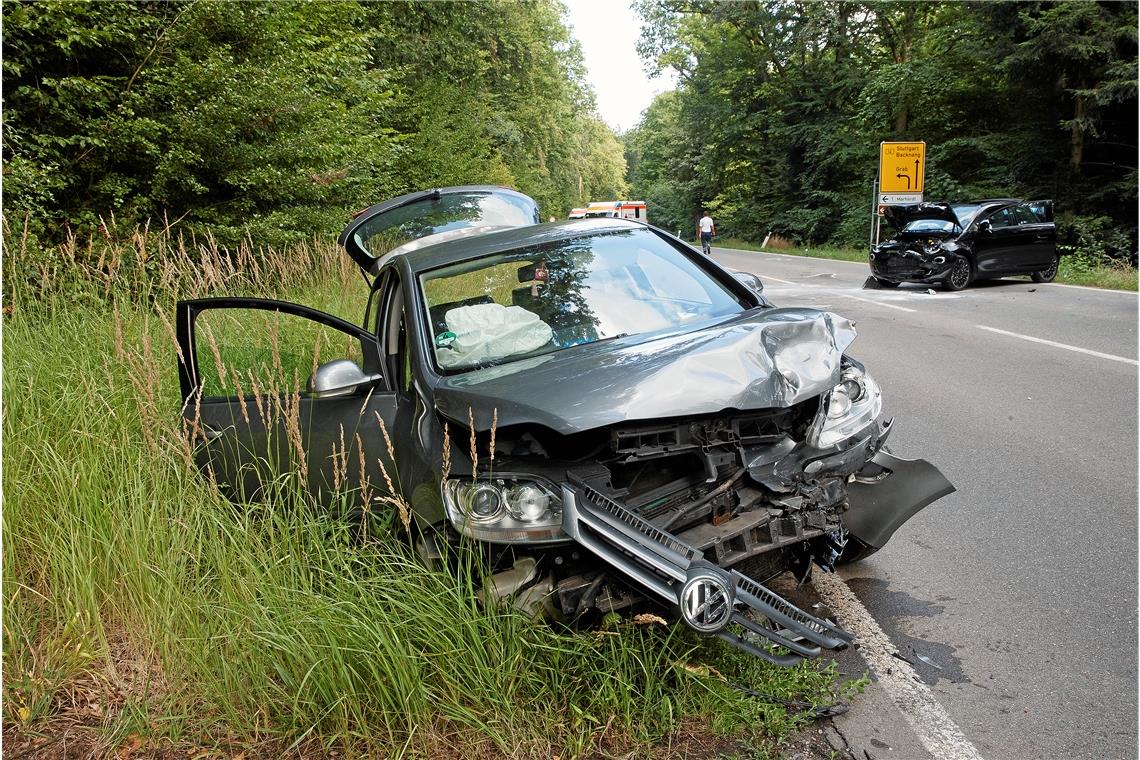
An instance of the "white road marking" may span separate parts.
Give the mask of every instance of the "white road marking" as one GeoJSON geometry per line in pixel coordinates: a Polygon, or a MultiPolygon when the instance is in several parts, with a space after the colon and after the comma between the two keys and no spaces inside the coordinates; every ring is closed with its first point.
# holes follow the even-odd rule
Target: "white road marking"
{"type": "Polygon", "coordinates": [[[1045,283],[1037,285],[1039,287],[1044,286],[1080,289],[1103,293],[1113,293],[1134,296],[1140,295],[1136,291],[1132,291],[1116,289],[1074,285],[1054,282],[1052,283],[1045,283]]]}
{"type": "MultiPolygon", "coordinates": [[[[887,303],[883,301],[864,298],[852,295],[840,289],[818,286],[805,285],[801,283],[796,283],[764,275],[759,275],[762,280],[770,280],[797,287],[802,291],[822,294],[828,296],[837,296],[904,312],[913,313],[918,310],[887,303]]],[[[813,301],[817,298],[812,294],[813,301]]],[[[778,288],[776,292],[782,292],[778,288]]]]}
{"type": "Polygon", "coordinates": [[[863,298],[840,292],[839,295],[850,299],[897,310],[912,313],[916,312],[918,310],[886,303],[881,301],[863,298]]]}
{"type": "Polygon", "coordinates": [[[842,579],[831,573],[815,572],[811,584],[835,614],[841,626],[856,635],[859,652],[877,677],[879,687],[885,691],[929,753],[939,760],[982,760],[982,756],[954,722],[907,661],[896,658],[897,648],[842,579]]]}
{"type": "Polygon", "coordinates": [[[1114,361],[1140,366],[1140,361],[1116,355],[1104,353],[1092,350],[1035,337],[999,329],[983,325],[974,325],[980,329],[1028,341],[1033,342],[1114,361]]]}
{"type": "MultiPolygon", "coordinates": [[[[764,251],[758,251],[743,249],[719,248],[723,251],[742,254],[756,254],[801,261],[808,260],[836,262],[861,266],[867,266],[867,262],[854,261],[843,259],[831,259],[823,257],[816,257],[801,255],[776,253],[764,251]]],[[[714,251],[719,249],[713,248],[714,251]]]]}

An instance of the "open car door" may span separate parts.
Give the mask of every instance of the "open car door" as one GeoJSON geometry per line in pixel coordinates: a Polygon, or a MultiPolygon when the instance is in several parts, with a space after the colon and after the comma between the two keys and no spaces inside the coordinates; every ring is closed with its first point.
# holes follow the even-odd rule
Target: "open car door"
{"type": "Polygon", "coordinates": [[[294,303],[252,298],[213,298],[178,302],[177,331],[183,420],[187,434],[191,437],[196,464],[231,500],[279,503],[299,495],[349,514],[387,494],[385,472],[394,479],[395,471],[382,425],[390,428],[395,416],[395,396],[385,379],[377,336],[336,317],[294,303]]]}

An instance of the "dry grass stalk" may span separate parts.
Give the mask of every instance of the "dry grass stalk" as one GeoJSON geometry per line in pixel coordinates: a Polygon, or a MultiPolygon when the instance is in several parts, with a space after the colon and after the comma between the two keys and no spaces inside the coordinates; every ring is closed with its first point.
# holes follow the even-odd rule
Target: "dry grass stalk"
{"type": "Polygon", "coordinates": [[[443,448],[441,474],[441,482],[446,483],[450,475],[451,469],[451,445],[449,427],[448,422],[443,422],[443,448]]]}
{"type": "Polygon", "coordinates": [[[300,393],[287,393],[279,397],[279,406],[285,426],[286,432],[292,448],[297,466],[303,482],[307,482],[309,473],[306,453],[300,423],[300,393]]]}
{"type": "Polygon", "coordinates": [[[208,324],[203,326],[203,332],[207,339],[207,343],[214,359],[220,386],[224,387],[226,383],[225,372],[225,365],[222,359],[219,347],[212,330],[208,324]]]}
{"type": "Polygon", "coordinates": [[[469,452],[472,464],[472,470],[471,474],[472,480],[477,479],[478,459],[476,433],[473,416],[473,411],[470,406],[468,410],[470,437],[469,452]]]}
{"type": "Polygon", "coordinates": [[[491,466],[493,466],[495,455],[497,424],[497,406],[493,410],[492,424],[490,432],[489,453],[491,466]]]}
{"type": "Polygon", "coordinates": [[[175,328],[166,314],[165,310],[161,308],[156,308],[155,310],[174,349],[180,363],[185,364],[185,358],[178,340],[175,328]]]}
{"type": "Polygon", "coordinates": [[[373,496],[371,482],[367,475],[367,465],[363,442],[360,433],[353,435],[358,458],[360,497],[360,502],[362,507],[361,524],[361,532],[365,533],[370,515],[373,496]]]}
{"type": "Polygon", "coordinates": [[[347,454],[344,433],[344,425],[339,425],[339,449],[335,440],[332,445],[331,460],[333,471],[333,492],[337,494],[341,493],[341,489],[347,479],[347,454]]]}
{"type": "Polygon", "coordinates": [[[230,372],[236,395],[241,415],[247,425],[252,424],[248,412],[248,399],[242,386],[238,372],[234,368],[230,368],[230,372]]]}

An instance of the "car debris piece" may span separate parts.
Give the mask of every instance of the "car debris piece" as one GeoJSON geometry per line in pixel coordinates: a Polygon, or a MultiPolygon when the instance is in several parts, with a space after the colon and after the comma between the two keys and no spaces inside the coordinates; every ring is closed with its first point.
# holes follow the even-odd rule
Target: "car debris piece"
{"type": "Polygon", "coordinates": [[[339,240],[369,281],[368,302],[361,327],[302,305],[257,298],[198,299],[177,304],[177,332],[184,422],[200,468],[234,500],[273,499],[283,472],[292,472],[314,501],[358,521],[378,504],[394,505],[408,519],[404,530],[424,562],[446,569],[447,546],[472,545],[490,565],[482,599],[508,601],[531,615],[574,621],[615,612],[641,612],[641,624],[677,617],[693,629],[783,666],[846,646],[853,640],[823,607],[803,610],[764,585],[786,571],[805,581],[814,564],[826,570],[873,554],[914,514],[955,489],[931,463],[894,456],[883,447],[892,429],[876,379],[848,352],[857,335],[853,322],[825,310],[775,307],[757,276],[725,269],[676,237],[640,222],[606,218],[541,223],[536,203],[520,192],[491,186],[462,186],[416,192],[372,206],[349,223],[339,240]]]}

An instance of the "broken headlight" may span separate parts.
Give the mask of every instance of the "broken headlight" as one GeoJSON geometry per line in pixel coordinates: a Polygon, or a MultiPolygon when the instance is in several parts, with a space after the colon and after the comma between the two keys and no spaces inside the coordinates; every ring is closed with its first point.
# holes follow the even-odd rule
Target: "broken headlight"
{"type": "Polygon", "coordinates": [[[443,487],[445,505],[448,517],[458,531],[473,538],[497,543],[546,542],[559,541],[567,538],[562,529],[562,502],[557,490],[550,482],[523,476],[503,475],[492,479],[453,478],[446,481],[443,487]]]}
{"type": "Polygon", "coordinates": [[[813,443],[818,448],[826,448],[837,444],[858,433],[876,420],[882,410],[881,390],[873,378],[858,367],[848,366],[842,370],[840,383],[831,390],[826,415],[813,443]]]}

